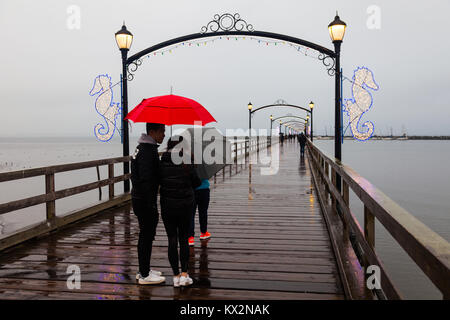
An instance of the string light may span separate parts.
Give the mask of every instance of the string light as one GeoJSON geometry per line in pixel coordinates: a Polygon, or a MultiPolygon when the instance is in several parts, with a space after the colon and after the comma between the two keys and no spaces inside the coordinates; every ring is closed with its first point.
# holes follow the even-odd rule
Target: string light
{"type": "MultiPolygon", "coordinates": [[[[364,82],[359,81],[355,81],[355,76],[351,79],[342,74],[342,81],[347,81],[352,84],[352,91],[353,99],[345,99],[346,104],[352,101],[357,106],[354,108],[346,108],[343,102],[343,108],[350,118],[347,128],[351,127],[354,138],[363,141],[369,139],[374,134],[372,133],[369,137],[367,132],[372,132],[373,124],[370,122],[365,122],[362,126],[368,128],[368,131],[362,133],[356,130],[358,124],[354,122],[358,122],[361,115],[367,111],[372,105],[373,100],[367,98],[367,96],[362,97],[354,93],[357,91],[364,95],[364,92],[368,92],[364,86],[364,82]],[[365,107],[360,107],[362,103],[365,107]]],[[[267,47],[271,45],[276,46],[281,45],[285,46],[286,44],[291,48],[297,52],[309,58],[318,59],[320,54],[319,52],[311,48],[289,42],[262,38],[237,36],[233,38],[237,41],[240,40],[249,40],[254,41],[261,45],[265,45],[267,47]]],[[[153,52],[153,56],[155,57],[159,55],[163,56],[167,52],[172,53],[172,51],[179,48],[187,45],[190,47],[194,45],[200,46],[201,42],[205,47],[208,43],[212,43],[218,40],[230,39],[230,37],[224,37],[220,36],[205,40],[200,40],[186,41],[182,43],[163,49],[153,52]]],[[[145,57],[148,59],[152,56],[150,54],[145,57]]],[[[372,72],[366,68],[372,75],[373,76],[372,72]]]]}

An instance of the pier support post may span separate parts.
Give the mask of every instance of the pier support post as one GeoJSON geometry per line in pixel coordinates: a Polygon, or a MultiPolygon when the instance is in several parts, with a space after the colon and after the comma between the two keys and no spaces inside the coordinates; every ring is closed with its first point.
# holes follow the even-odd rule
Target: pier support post
{"type": "MultiPolygon", "coordinates": [[[[54,173],[50,173],[45,175],[46,189],[46,194],[53,194],[54,197],[55,187],[55,180],[54,173]]],[[[51,221],[55,219],[56,215],[55,208],[55,199],[46,202],[46,220],[51,223],[51,221]]]]}
{"type": "Polygon", "coordinates": [[[364,206],[364,233],[366,240],[371,247],[373,250],[375,246],[375,221],[374,216],[366,206],[364,206]]]}

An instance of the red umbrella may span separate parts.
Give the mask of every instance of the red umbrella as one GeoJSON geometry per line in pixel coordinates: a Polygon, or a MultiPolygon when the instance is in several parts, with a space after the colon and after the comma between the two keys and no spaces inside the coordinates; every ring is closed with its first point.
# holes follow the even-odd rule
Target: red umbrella
{"type": "Polygon", "coordinates": [[[159,96],[145,99],[131,111],[128,114],[125,119],[135,122],[158,123],[167,125],[182,124],[190,125],[191,124],[199,124],[204,125],[211,122],[217,122],[206,109],[199,103],[191,99],[184,97],[170,94],[170,95],[159,96]]]}

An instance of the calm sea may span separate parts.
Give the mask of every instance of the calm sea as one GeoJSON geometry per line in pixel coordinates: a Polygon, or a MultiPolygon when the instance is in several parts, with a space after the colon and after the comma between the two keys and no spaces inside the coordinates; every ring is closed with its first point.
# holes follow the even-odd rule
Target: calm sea
{"type": "MultiPolygon", "coordinates": [[[[343,146],[343,161],[372,183],[401,206],[448,241],[450,241],[450,200],[448,164],[450,160],[450,141],[397,141],[376,140],[365,142],[345,140],[343,146]]],[[[118,140],[106,143],[99,142],[94,138],[50,138],[16,139],[0,139],[0,172],[12,171],[46,166],[121,156],[123,147],[118,140]]],[[[409,299],[441,299],[441,295],[433,285],[381,225],[376,224],[376,250],[392,279],[402,293],[409,299]]],[[[16,200],[45,193],[45,180],[42,176],[4,183],[0,183],[0,203],[16,200]]],[[[8,234],[28,225],[45,220],[45,205],[39,205],[0,216],[0,234],[8,234]]],[[[98,176],[95,167],[79,171],[57,174],[55,178],[56,190],[96,181],[98,176]]],[[[90,192],[55,201],[58,214],[64,213],[95,203],[99,200],[99,190],[94,190],[90,192]]],[[[351,194],[351,210],[362,225],[363,207],[355,195],[351,194]]],[[[330,140],[318,140],[314,143],[329,155],[333,155],[334,142],[330,140]]],[[[130,138],[130,151],[132,152],[137,143],[137,138],[130,138]]],[[[123,192],[123,184],[116,184],[116,194],[123,192]]],[[[107,177],[106,166],[100,173],[102,180],[107,177]]],[[[117,165],[115,171],[116,176],[122,173],[121,165],[117,165]]],[[[102,190],[102,198],[106,199],[108,191],[106,186],[102,190]]]]}
{"type": "MultiPolygon", "coordinates": [[[[447,167],[450,162],[450,141],[446,140],[435,141],[413,140],[375,140],[364,142],[353,140],[344,140],[342,147],[342,160],[398,204],[446,240],[450,242],[450,175],[447,167]]],[[[391,279],[405,297],[412,299],[442,299],[441,294],[388,233],[381,224],[376,223],[376,251],[384,264],[391,279]]],[[[363,224],[363,205],[355,195],[351,192],[350,199],[351,210],[362,226],[363,224]]],[[[315,140],[315,145],[330,155],[334,155],[334,140],[315,140]]]]}

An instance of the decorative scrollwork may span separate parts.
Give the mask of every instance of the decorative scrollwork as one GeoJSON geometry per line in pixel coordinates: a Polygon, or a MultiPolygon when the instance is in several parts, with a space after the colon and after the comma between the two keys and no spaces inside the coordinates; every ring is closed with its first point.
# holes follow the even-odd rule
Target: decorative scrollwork
{"type": "Polygon", "coordinates": [[[274,105],[286,105],[290,104],[286,101],[282,99],[280,99],[276,100],[273,104],[274,105]]]}
{"type": "Polygon", "coordinates": [[[137,71],[138,67],[142,65],[142,59],[138,59],[132,62],[128,65],[127,66],[127,79],[128,81],[132,81],[134,78],[134,73],[137,71]]]}
{"type": "Polygon", "coordinates": [[[335,68],[336,60],[330,56],[320,52],[317,58],[324,64],[327,69],[327,71],[330,76],[334,76],[336,71],[335,68]]]}
{"type": "Polygon", "coordinates": [[[214,20],[210,21],[207,25],[201,28],[201,33],[205,33],[209,31],[214,33],[220,31],[254,31],[253,26],[240,18],[240,15],[237,13],[233,15],[228,13],[226,13],[221,15],[217,14],[214,15],[214,20]]]}

